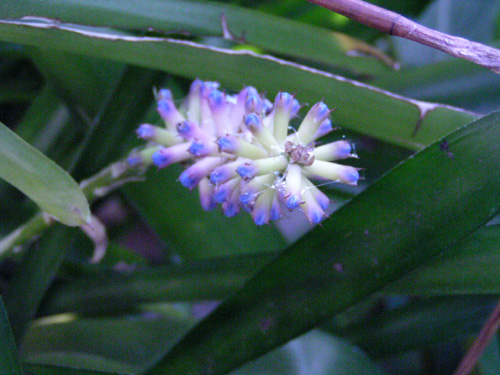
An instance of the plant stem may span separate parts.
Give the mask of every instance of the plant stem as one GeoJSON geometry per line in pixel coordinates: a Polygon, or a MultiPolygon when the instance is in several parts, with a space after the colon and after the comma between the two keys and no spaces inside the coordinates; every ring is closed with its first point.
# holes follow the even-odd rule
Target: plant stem
{"type": "Polygon", "coordinates": [[[484,350],[491,340],[493,336],[497,331],[500,325],[500,300],[497,304],[484,325],[475,341],[461,361],[458,367],[454,373],[454,375],[466,375],[470,373],[476,365],[484,350]]]}
{"type": "MultiPolygon", "coordinates": [[[[124,161],[119,161],[109,165],[93,176],[81,182],[80,187],[90,203],[107,194],[126,183],[133,181],[137,181],[141,179],[150,163],[146,162],[141,163],[135,166],[131,166],[124,161]]],[[[30,219],[5,237],[0,240],[0,258],[17,251],[23,245],[35,239],[47,229],[56,221],[41,211],[39,211],[30,219]]],[[[156,147],[149,147],[138,152],[133,150],[132,154],[136,157],[140,157],[144,161],[150,160],[149,155],[157,149],[156,147]]]]}
{"type": "Polygon", "coordinates": [[[358,22],[388,34],[408,39],[444,52],[458,58],[464,59],[489,69],[496,73],[500,73],[500,50],[475,42],[462,38],[443,33],[418,24],[410,20],[399,14],[359,0],[306,0],[310,2],[343,15],[358,22]]]}

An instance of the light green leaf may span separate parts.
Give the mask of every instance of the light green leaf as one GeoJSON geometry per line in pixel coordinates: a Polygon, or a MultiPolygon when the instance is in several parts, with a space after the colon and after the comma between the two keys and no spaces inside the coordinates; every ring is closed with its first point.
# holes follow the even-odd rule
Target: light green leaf
{"type": "Polygon", "coordinates": [[[15,186],[38,204],[40,208],[66,225],[75,226],[84,224],[90,221],[90,210],[86,199],[76,183],[69,174],[40,152],[24,141],[4,125],[0,123],[0,177],[15,186]]]}

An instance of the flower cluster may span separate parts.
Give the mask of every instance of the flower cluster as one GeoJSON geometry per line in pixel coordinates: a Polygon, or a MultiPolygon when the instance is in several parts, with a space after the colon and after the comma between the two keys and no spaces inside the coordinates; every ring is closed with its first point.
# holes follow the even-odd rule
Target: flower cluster
{"type": "Polygon", "coordinates": [[[312,106],[296,131],[289,124],[291,119],[297,116],[300,105],[293,95],[281,91],[272,103],[252,87],[246,87],[233,97],[219,90],[217,83],[194,80],[188,96],[179,108],[175,105],[170,90],[162,89],[157,94],[157,110],[164,121],[165,128],[143,123],[136,131],[139,137],[154,145],[142,153],[129,157],[129,164],[137,164],[147,158],[160,168],[176,163],[190,161],[189,166],[179,177],[180,183],[190,189],[198,186],[202,207],[208,211],[220,205],[225,216],[232,217],[242,210],[249,212],[258,226],[280,218],[288,211],[301,208],[310,223],[317,223],[327,216],[325,212],[329,204],[329,198],[312,183],[311,179],[340,182],[355,186],[359,178],[358,170],[353,167],[331,162],[355,156],[349,142],[344,140],[317,146],[316,140],[333,130],[329,115],[331,111],[322,101],[312,106]]]}

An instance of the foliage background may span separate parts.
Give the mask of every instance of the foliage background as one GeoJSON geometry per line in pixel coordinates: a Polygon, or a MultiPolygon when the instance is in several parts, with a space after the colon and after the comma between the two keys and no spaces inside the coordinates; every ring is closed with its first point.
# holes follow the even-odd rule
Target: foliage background
{"type": "MultiPolygon", "coordinates": [[[[247,215],[231,219],[201,210],[196,193],[187,191],[176,181],[182,167],[148,172],[145,181],[127,185],[92,204],[92,210],[106,225],[110,243],[103,262],[90,265],[94,244],[78,229],[55,224],[20,252],[4,251],[0,268],[3,304],[1,352],[3,373],[70,374],[126,373],[175,374],[193,373],[276,374],[451,374],[497,301],[499,292],[499,229],[492,219],[499,211],[498,115],[494,113],[468,126],[463,126],[498,108],[500,78],[492,72],[406,41],[396,40],[303,1],[188,1],[4,0],[0,6],[0,120],[81,182],[138,146],[134,131],[141,122],[160,123],[154,108],[153,87],[168,87],[181,99],[193,78],[218,81],[230,91],[252,84],[272,98],[280,90],[295,92],[301,102],[313,103],[321,99],[336,110],[331,117],[341,128],[331,139],[345,136],[354,141],[360,159],[354,165],[364,168],[364,181],[358,189],[322,185],[338,210],[320,227],[312,228],[295,216],[258,229],[247,215]],[[235,37],[244,36],[245,44],[222,38],[221,14],[235,37]],[[425,114],[420,100],[443,103],[425,114]],[[44,17],[48,21],[20,19],[26,16],[44,17]]],[[[500,33],[498,1],[445,0],[423,1],[371,1],[436,29],[496,46],[500,33]]],[[[6,236],[37,213],[36,205],[13,187],[0,180],[0,233],[6,236]]],[[[476,369],[477,374],[498,373],[500,354],[495,336],[476,369]]]]}

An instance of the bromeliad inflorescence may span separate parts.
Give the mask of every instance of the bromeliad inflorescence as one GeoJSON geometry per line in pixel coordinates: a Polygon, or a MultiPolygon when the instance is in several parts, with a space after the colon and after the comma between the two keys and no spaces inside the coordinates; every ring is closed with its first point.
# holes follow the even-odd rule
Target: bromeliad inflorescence
{"type": "Polygon", "coordinates": [[[310,223],[317,223],[327,216],[325,212],[329,204],[329,198],[313,184],[312,179],[340,182],[356,186],[359,176],[357,168],[332,162],[355,156],[349,142],[343,140],[316,147],[316,140],[334,129],[328,115],[332,112],[322,101],[312,106],[296,131],[289,125],[291,119],[297,116],[300,105],[293,95],[281,91],[272,103],[252,87],[247,87],[232,97],[219,90],[217,83],[194,80],[187,98],[178,109],[175,105],[170,90],[162,89],[157,94],[157,109],[165,124],[165,128],[143,123],[137,130],[138,137],[151,142],[152,146],[128,158],[129,164],[153,163],[161,169],[174,163],[190,161],[190,165],[179,177],[181,184],[190,189],[198,186],[202,207],[208,211],[220,205],[224,214],[229,217],[236,215],[241,209],[250,212],[255,223],[261,225],[280,218],[288,211],[301,208],[310,223]]]}

